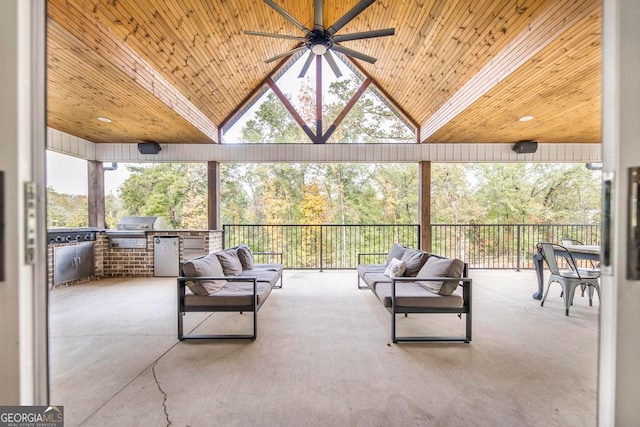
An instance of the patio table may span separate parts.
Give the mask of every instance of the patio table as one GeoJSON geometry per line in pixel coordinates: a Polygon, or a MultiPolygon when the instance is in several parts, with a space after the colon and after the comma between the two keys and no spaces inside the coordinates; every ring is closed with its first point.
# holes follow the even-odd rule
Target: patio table
{"type": "MultiPolygon", "coordinates": [[[[583,259],[595,261],[599,261],[601,249],[599,245],[564,245],[565,248],[570,251],[574,258],[575,259],[583,259]]],[[[538,283],[538,290],[533,294],[533,298],[538,300],[542,299],[544,282],[543,263],[544,257],[540,251],[536,251],[533,258],[534,266],[536,271],[538,283]]],[[[554,254],[568,258],[568,253],[562,247],[554,245],[554,254]]]]}

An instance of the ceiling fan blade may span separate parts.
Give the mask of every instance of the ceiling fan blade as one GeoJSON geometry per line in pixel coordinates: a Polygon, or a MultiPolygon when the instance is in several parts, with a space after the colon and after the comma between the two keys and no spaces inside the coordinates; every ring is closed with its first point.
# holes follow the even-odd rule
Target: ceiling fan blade
{"type": "Polygon", "coordinates": [[[300,73],[297,78],[303,78],[312,62],[315,56],[315,54],[314,53],[310,51],[308,56],[304,63],[300,73]]]}
{"type": "Polygon", "coordinates": [[[264,2],[275,10],[307,35],[311,35],[311,31],[302,24],[286,11],[279,6],[271,0],[263,0],[264,2]]]}
{"type": "Polygon", "coordinates": [[[334,73],[336,77],[337,78],[341,78],[342,74],[334,58],[331,54],[329,50],[327,50],[323,55],[327,61],[330,67],[334,73]]]}
{"type": "Polygon", "coordinates": [[[395,28],[387,28],[389,29],[376,30],[354,33],[342,35],[337,35],[333,37],[333,42],[339,42],[377,37],[390,36],[395,34],[395,28]]]}
{"type": "Polygon", "coordinates": [[[289,56],[303,49],[306,49],[306,46],[301,46],[296,48],[280,54],[266,60],[265,59],[265,63],[269,63],[284,57],[289,56]]]}
{"type": "Polygon", "coordinates": [[[327,32],[331,35],[333,35],[338,31],[345,25],[353,19],[360,13],[373,3],[376,1],[374,0],[362,0],[357,4],[353,8],[340,18],[334,24],[327,28],[327,32]]]}
{"type": "Polygon", "coordinates": [[[319,31],[323,31],[324,29],[323,12],[323,0],[315,0],[314,3],[314,30],[319,31]]]}
{"type": "Polygon", "coordinates": [[[296,36],[284,35],[272,33],[268,33],[252,31],[244,31],[244,34],[249,35],[260,36],[276,38],[283,39],[290,39],[304,42],[307,38],[296,36]]]}
{"type": "Polygon", "coordinates": [[[377,60],[376,58],[369,56],[359,52],[334,43],[332,49],[336,51],[344,54],[351,57],[362,60],[369,63],[374,64],[377,60]]]}

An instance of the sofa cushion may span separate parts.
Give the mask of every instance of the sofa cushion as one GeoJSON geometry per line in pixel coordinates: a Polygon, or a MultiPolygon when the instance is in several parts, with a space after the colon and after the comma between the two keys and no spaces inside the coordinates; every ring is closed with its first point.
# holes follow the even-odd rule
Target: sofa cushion
{"type": "Polygon", "coordinates": [[[254,263],[253,259],[253,255],[250,249],[247,245],[241,245],[236,248],[238,257],[241,263],[243,270],[249,270],[253,269],[254,263]]]}
{"type": "Polygon", "coordinates": [[[402,259],[402,257],[406,249],[406,248],[396,243],[394,243],[389,253],[385,263],[388,266],[392,259],[396,258],[398,259],[402,259]]]}
{"type": "Polygon", "coordinates": [[[255,268],[251,270],[244,270],[238,277],[247,277],[256,278],[258,282],[266,282],[273,286],[276,284],[280,277],[280,272],[276,270],[271,270],[255,268]]]}
{"type": "Polygon", "coordinates": [[[402,276],[406,269],[406,263],[400,259],[394,258],[389,263],[384,272],[385,275],[389,277],[398,277],[402,276]]]}
{"type": "Polygon", "coordinates": [[[429,256],[429,254],[423,251],[415,249],[410,248],[406,248],[401,260],[406,263],[406,269],[403,276],[413,277],[417,275],[420,270],[424,265],[426,261],[429,256]]]}
{"type": "Polygon", "coordinates": [[[386,264],[361,264],[357,265],[357,271],[359,276],[363,278],[365,274],[370,273],[384,273],[386,266],[386,264]]]}
{"type": "MultiPolygon", "coordinates": [[[[417,307],[440,308],[459,308],[463,306],[463,297],[457,293],[445,296],[439,295],[429,291],[416,282],[396,282],[396,307],[417,307]]],[[[388,308],[392,306],[391,291],[391,283],[380,283],[376,286],[375,293],[384,306],[388,308]]]]}
{"type": "Polygon", "coordinates": [[[430,256],[425,263],[419,272],[416,278],[417,282],[430,291],[439,295],[451,295],[459,285],[459,281],[449,280],[451,281],[420,281],[420,277],[462,277],[462,273],[464,264],[461,260],[450,258],[441,258],[434,256],[430,256]]]}
{"type": "Polygon", "coordinates": [[[383,271],[378,272],[372,272],[366,273],[361,277],[364,281],[371,289],[375,291],[376,286],[380,283],[390,283],[391,279],[383,273],[383,271]]]}
{"type": "MultiPolygon", "coordinates": [[[[196,295],[185,295],[185,305],[190,307],[197,306],[202,306],[209,307],[213,305],[224,307],[233,307],[242,306],[251,307],[253,304],[253,282],[240,282],[230,281],[218,292],[213,295],[205,297],[196,295]]],[[[258,308],[260,308],[270,294],[272,288],[267,282],[258,282],[256,288],[258,308]]]]}
{"type": "Polygon", "coordinates": [[[229,249],[221,251],[215,253],[219,260],[225,275],[233,276],[238,275],[242,272],[243,268],[237,253],[237,250],[233,249],[229,249]]]}
{"type": "MultiPolygon", "coordinates": [[[[224,276],[223,270],[218,258],[215,254],[210,254],[206,256],[189,260],[182,264],[182,273],[188,277],[219,277],[224,276]]],[[[211,295],[219,291],[227,283],[226,280],[208,280],[204,281],[188,281],[187,285],[192,292],[196,295],[205,296],[211,295]]]]}

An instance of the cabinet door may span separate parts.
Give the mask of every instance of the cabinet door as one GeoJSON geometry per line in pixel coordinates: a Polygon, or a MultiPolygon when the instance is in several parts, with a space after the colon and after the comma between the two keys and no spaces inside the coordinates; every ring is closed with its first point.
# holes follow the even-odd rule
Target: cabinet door
{"type": "Polygon", "coordinates": [[[76,246],[61,246],[54,248],[54,284],[58,284],[72,281],[76,275],[76,246]]]}
{"type": "Polygon", "coordinates": [[[59,284],[76,280],[92,276],[95,274],[94,253],[94,243],[87,243],[79,245],[62,246],[54,248],[54,284],[59,284]]]}
{"type": "Polygon", "coordinates": [[[94,250],[94,243],[89,243],[85,244],[76,246],[76,252],[77,274],[76,280],[79,279],[89,277],[95,275],[94,250]]]}

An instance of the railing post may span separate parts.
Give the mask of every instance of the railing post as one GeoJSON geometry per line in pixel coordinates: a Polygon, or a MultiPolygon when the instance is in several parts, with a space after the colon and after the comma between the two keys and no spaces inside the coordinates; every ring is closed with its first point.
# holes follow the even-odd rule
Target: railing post
{"type": "Polygon", "coordinates": [[[324,228],[321,224],[320,229],[320,272],[324,271],[323,270],[323,228],[324,228]]]}
{"type": "Polygon", "coordinates": [[[518,272],[520,271],[521,255],[521,227],[519,223],[516,227],[517,227],[517,248],[516,246],[517,254],[517,260],[516,271],[518,272]]]}

